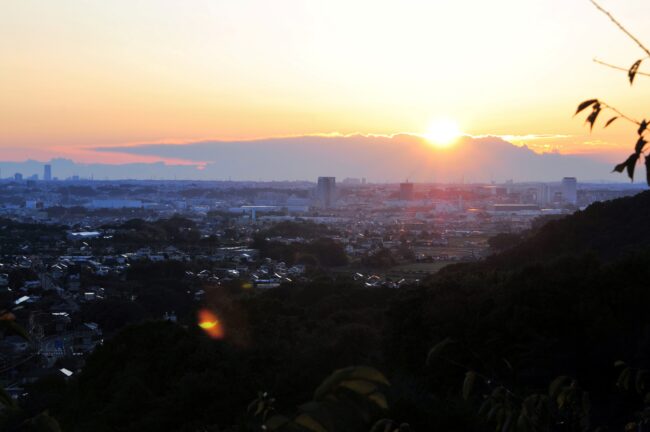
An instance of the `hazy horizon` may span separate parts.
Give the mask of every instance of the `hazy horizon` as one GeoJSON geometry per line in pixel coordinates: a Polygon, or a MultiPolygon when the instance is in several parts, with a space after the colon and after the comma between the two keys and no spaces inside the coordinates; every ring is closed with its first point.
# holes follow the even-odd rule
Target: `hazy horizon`
{"type": "Polygon", "coordinates": [[[563,155],[556,152],[538,153],[526,146],[517,146],[498,137],[462,137],[450,148],[439,148],[431,145],[426,138],[417,135],[402,134],[394,136],[307,136],[241,141],[206,141],[176,144],[145,144],[134,146],[108,146],[94,149],[99,153],[133,156],[153,161],[121,164],[81,163],[62,157],[43,160],[32,159],[18,162],[0,161],[0,173],[5,178],[18,171],[26,177],[35,173],[41,177],[44,162],[52,164],[53,176],[63,179],[75,175],[100,179],[158,179],[268,181],[312,181],[319,176],[335,176],[339,181],[345,178],[366,178],[369,182],[394,183],[408,180],[413,182],[436,183],[528,181],[557,181],[563,177],[577,177],[582,181],[625,183],[625,178],[611,172],[611,164],[583,155],[563,155]],[[391,160],[389,166],[384,165],[385,160],[391,160]]]}

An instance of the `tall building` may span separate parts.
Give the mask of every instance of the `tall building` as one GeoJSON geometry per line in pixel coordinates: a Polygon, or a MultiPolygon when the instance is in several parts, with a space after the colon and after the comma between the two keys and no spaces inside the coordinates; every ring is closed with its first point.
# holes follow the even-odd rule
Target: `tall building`
{"type": "Polygon", "coordinates": [[[551,191],[548,185],[543,183],[542,183],[538,185],[537,190],[537,204],[541,206],[545,206],[547,205],[552,201],[551,196],[551,191]]]}
{"type": "Polygon", "coordinates": [[[336,177],[319,177],[318,179],[316,193],[316,199],[319,207],[324,208],[330,208],[335,206],[336,202],[336,177]]]}
{"type": "Polygon", "coordinates": [[[50,164],[46,164],[45,166],[44,164],[44,169],[43,180],[46,181],[51,181],[52,179],[51,165],[50,164]]]}
{"type": "Polygon", "coordinates": [[[413,200],[414,196],[414,187],[413,183],[407,182],[403,183],[400,183],[399,200],[402,201],[408,201],[413,200]]]}
{"type": "Polygon", "coordinates": [[[14,176],[14,180],[17,181],[21,181],[23,180],[23,176],[22,173],[15,173],[14,176]]]}
{"type": "Polygon", "coordinates": [[[561,190],[562,196],[564,201],[571,204],[577,204],[577,179],[574,177],[563,177],[561,184],[561,190]]]}

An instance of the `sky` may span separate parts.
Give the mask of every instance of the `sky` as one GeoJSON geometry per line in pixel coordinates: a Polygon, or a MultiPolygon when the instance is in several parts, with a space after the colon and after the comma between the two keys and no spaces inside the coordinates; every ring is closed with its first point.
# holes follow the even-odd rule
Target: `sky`
{"type": "MultiPolygon", "coordinates": [[[[99,147],[162,143],[189,143],[208,140],[237,140],[325,134],[378,134],[425,133],[430,123],[441,117],[454,119],[466,135],[495,135],[542,152],[582,155],[614,163],[629,152],[635,141],[634,129],[620,121],[605,130],[597,127],[591,135],[582,117],[572,117],[577,103],[597,96],[639,120],[647,111],[641,101],[650,97],[650,80],[640,76],[631,88],[625,73],[594,64],[593,57],[628,68],[643,53],[587,0],[326,0],[56,0],[2,0],[0,10],[0,160],[47,159],[61,157],[89,163],[153,162],[166,159],[159,155],[95,151],[99,147]]],[[[650,3],[645,0],[601,0],[601,4],[621,20],[637,37],[650,43],[650,3]]],[[[167,162],[183,163],[183,158],[167,162]]]]}

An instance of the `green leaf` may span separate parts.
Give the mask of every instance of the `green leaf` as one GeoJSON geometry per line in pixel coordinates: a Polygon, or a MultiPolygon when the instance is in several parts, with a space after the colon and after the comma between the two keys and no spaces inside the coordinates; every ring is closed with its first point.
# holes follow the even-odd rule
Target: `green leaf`
{"type": "Polygon", "coordinates": [[[614,364],[614,367],[619,367],[626,366],[626,363],[625,362],[621,360],[617,360],[614,364]]]}
{"type": "Polygon", "coordinates": [[[577,109],[574,115],[576,115],[585,109],[594,104],[598,103],[598,99],[591,99],[584,101],[578,105],[577,109]]]}
{"type": "Polygon", "coordinates": [[[450,338],[446,338],[432,347],[429,351],[427,355],[426,364],[431,366],[433,359],[439,356],[444,349],[446,347],[454,342],[454,340],[450,338]]]}
{"type": "Polygon", "coordinates": [[[328,377],[323,382],[316,390],[314,396],[314,400],[323,400],[326,396],[331,394],[340,386],[342,382],[352,380],[363,380],[374,383],[389,386],[389,382],[383,374],[377,370],[373,368],[365,366],[357,366],[337,370],[328,377]]]}
{"type": "Polygon", "coordinates": [[[328,432],[326,428],[325,428],[318,422],[308,414],[300,414],[293,422],[311,431],[316,432],[328,432]]]}
{"type": "Polygon", "coordinates": [[[377,390],[377,385],[372,382],[363,380],[348,380],[340,383],[340,386],[347,388],[353,391],[362,395],[369,395],[377,390]]]}
{"type": "Polygon", "coordinates": [[[516,427],[517,425],[517,430],[521,432],[529,432],[530,430],[530,421],[526,415],[522,412],[519,416],[517,420],[516,427]]]}
{"type": "Polygon", "coordinates": [[[639,59],[631,66],[628,72],[628,75],[630,83],[632,86],[635,77],[642,62],[642,59],[639,59]]]}
{"type": "Polygon", "coordinates": [[[514,417],[513,413],[509,413],[507,416],[505,421],[501,430],[501,432],[508,432],[508,431],[510,428],[512,421],[514,417]]]}
{"type": "Polygon", "coordinates": [[[631,374],[631,368],[627,367],[627,368],[623,369],[618,378],[616,383],[617,387],[621,388],[626,390],[629,389],[629,385],[631,374]]]}
{"type": "Polygon", "coordinates": [[[268,419],[265,423],[265,426],[270,430],[276,430],[289,423],[290,421],[288,418],[280,415],[274,415],[268,419]]]}
{"type": "Polygon", "coordinates": [[[472,371],[468,371],[465,376],[465,377],[462,390],[462,395],[465,400],[468,400],[471,395],[477,375],[476,372],[472,371]]]}
{"type": "Polygon", "coordinates": [[[368,396],[368,398],[376,404],[382,409],[386,410],[388,409],[388,405],[386,397],[381,393],[377,392],[368,396]]]}
{"type": "Polygon", "coordinates": [[[560,392],[565,383],[571,379],[567,376],[559,376],[553,380],[549,386],[548,395],[552,398],[556,398],[557,396],[560,392]]]}
{"type": "Polygon", "coordinates": [[[488,411],[493,405],[494,401],[491,397],[487,397],[479,409],[478,414],[481,416],[485,415],[488,411]]]}
{"type": "Polygon", "coordinates": [[[498,411],[502,408],[503,404],[499,403],[495,403],[492,407],[490,411],[488,412],[487,419],[489,421],[493,418],[494,418],[498,411]]]}

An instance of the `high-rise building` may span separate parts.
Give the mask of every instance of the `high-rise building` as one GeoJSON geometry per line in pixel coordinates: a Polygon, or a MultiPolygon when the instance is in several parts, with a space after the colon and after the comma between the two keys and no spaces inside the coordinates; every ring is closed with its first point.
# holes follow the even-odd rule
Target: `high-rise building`
{"type": "Polygon", "coordinates": [[[23,180],[23,176],[22,173],[15,173],[14,178],[15,181],[21,181],[23,180]]]}
{"type": "Polygon", "coordinates": [[[414,196],[414,187],[413,183],[407,182],[403,183],[400,183],[399,200],[402,201],[408,201],[413,200],[414,196]]]}
{"type": "Polygon", "coordinates": [[[574,177],[563,177],[561,184],[561,191],[563,200],[566,202],[574,205],[577,204],[577,179],[574,177]]]}
{"type": "Polygon", "coordinates": [[[537,204],[541,206],[544,206],[548,205],[551,201],[551,191],[548,185],[544,183],[542,183],[538,185],[537,190],[537,204]]]}
{"type": "Polygon", "coordinates": [[[319,177],[318,179],[316,193],[316,198],[318,206],[322,208],[330,208],[335,206],[336,202],[336,177],[319,177]]]}
{"type": "Polygon", "coordinates": [[[50,164],[46,164],[45,166],[44,164],[44,169],[43,180],[46,181],[51,181],[52,179],[51,165],[50,164]]]}

